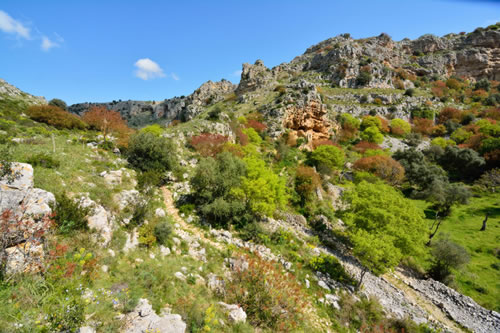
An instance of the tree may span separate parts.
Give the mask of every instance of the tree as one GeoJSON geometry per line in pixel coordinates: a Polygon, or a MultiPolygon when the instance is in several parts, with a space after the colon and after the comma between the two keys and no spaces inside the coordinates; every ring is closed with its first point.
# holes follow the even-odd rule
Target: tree
{"type": "Polygon", "coordinates": [[[454,146],[447,146],[444,151],[443,155],[438,158],[437,161],[449,174],[450,179],[457,180],[472,180],[478,178],[483,172],[485,164],[485,160],[474,150],[466,148],[465,149],[454,146]]]}
{"type": "Polygon", "coordinates": [[[361,133],[361,139],[367,141],[379,144],[383,142],[384,138],[383,134],[381,134],[378,128],[374,126],[371,126],[367,128],[361,133]]]}
{"type": "Polygon", "coordinates": [[[321,179],[319,174],[311,167],[303,166],[299,166],[296,171],[295,178],[295,191],[300,195],[302,205],[313,198],[314,192],[321,184],[321,179]]]}
{"type": "Polygon", "coordinates": [[[433,246],[431,252],[434,257],[432,263],[429,273],[433,279],[446,283],[449,283],[451,279],[452,269],[458,269],[468,263],[470,259],[470,257],[466,249],[446,238],[438,240],[433,246]]]}
{"type": "Polygon", "coordinates": [[[151,171],[162,172],[175,169],[178,164],[175,146],[172,141],[162,137],[158,137],[151,133],[143,133],[139,132],[130,137],[127,155],[128,162],[134,167],[142,171],[151,171]]]}
{"type": "Polygon", "coordinates": [[[377,276],[385,273],[388,269],[397,266],[401,258],[401,252],[393,244],[393,237],[386,235],[372,234],[362,230],[358,230],[352,234],[350,239],[354,246],[353,253],[360,261],[364,268],[362,271],[358,284],[358,289],[362,284],[363,278],[368,270],[377,276]]]}
{"type": "Polygon", "coordinates": [[[199,205],[202,216],[214,225],[226,226],[230,224],[242,225],[248,223],[252,218],[251,214],[247,211],[244,203],[233,195],[232,190],[237,188],[241,185],[242,179],[246,174],[246,165],[241,159],[228,152],[222,152],[214,158],[210,157],[201,160],[196,169],[195,173],[190,182],[193,189],[195,203],[199,205]]]}
{"type": "Polygon", "coordinates": [[[327,145],[322,145],[317,148],[312,152],[311,157],[312,161],[318,166],[322,165],[326,167],[331,170],[341,167],[344,163],[344,157],[345,159],[344,153],[340,147],[327,145]]]}
{"type": "Polygon", "coordinates": [[[93,129],[101,131],[104,138],[104,142],[106,142],[108,134],[115,132],[116,133],[123,133],[129,131],[125,121],[122,118],[119,112],[110,110],[102,106],[95,106],[90,108],[90,110],[85,113],[82,118],[93,129]]]}
{"type": "MultiPolygon", "coordinates": [[[[288,197],[286,193],[285,179],[275,174],[271,169],[266,166],[264,161],[256,157],[251,156],[244,159],[247,171],[247,175],[243,177],[240,187],[234,190],[233,193],[236,197],[245,202],[248,208],[256,215],[265,215],[269,216],[273,214],[276,209],[282,207],[286,204],[288,197]]],[[[333,147],[331,146],[320,146],[323,147],[333,147]]]]}
{"type": "Polygon", "coordinates": [[[407,122],[402,119],[396,118],[391,120],[390,125],[390,129],[392,134],[397,136],[401,136],[403,137],[407,135],[407,134],[411,132],[411,125],[407,122]]]}
{"type": "Polygon", "coordinates": [[[371,156],[364,157],[358,160],[354,163],[354,168],[358,170],[367,171],[372,173],[392,185],[398,185],[403,181],[404,177],[404,169],[401,164],[396,161],[389,156],[381,155],[377,155],[371,156]]]}
{"type": "Polygon", "coordinates": [[[374,116],[367,116],[363,117],[360,127],[361,130],[363,131],[368,128],[373,126],[374,127],[378,128],[380,131],[382,128],[382,122],[381,118],[374,116]]]}
{"type": "Polygon", "coordinates": [[[349,207],[344,214],[344,220],[349,227],[348,231],[354,246],[353,251],[362,257],[359,259],[367,263],[374,261],[369,267],[375,274],[379,274],[395,266],[402,257],[421,253],[424,243],[426,231],[422,213],[411,200],[405,198],[402,194],[392,187],[381,182],[372,184],[362,180],[354,189],[347,192],[345,196],[349,207]]]}
{"type": "Polygon", "coordinates": [[[52,99],[48,102],[48,105],[59,107],[61,109],[67,111],[67,105],[63,100],[56,98],[52,99]]]}

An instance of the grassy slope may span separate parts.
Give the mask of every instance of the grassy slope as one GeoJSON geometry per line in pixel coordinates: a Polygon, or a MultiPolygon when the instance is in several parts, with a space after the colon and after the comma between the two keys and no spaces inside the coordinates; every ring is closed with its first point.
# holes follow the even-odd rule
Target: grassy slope
{"type": "MultiPolygon", "coordinates": [[[[469,264],[463,269],[457,272],[454,287],[462,293],[471,297],[478,303],[487,308],[500,311],[500,273],[498,269],[500,262],[499,258],[495,256],[495,250],[500,249],[500,197],[497,193],[472,198],[469,204],[454,208],[451,216],[444,220],[437,234],[436,239],[448,236],[453,241],[465,247],[471,256],[469,264]],[[487,211],[490,212],[487,229],[483,232],[479,231],[487,211]]],[[[427,205],[419,200],[419,206],[423,208],[427,205]]],[[[434,220],[428,218],[429,228],[434,220]]]]}

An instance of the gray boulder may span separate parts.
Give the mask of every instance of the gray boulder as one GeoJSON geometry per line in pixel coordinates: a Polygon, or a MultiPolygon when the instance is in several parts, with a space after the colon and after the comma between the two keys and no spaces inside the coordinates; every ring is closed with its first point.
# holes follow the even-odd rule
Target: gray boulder
{"type": "Polygon", "coordinates": [[[187,326],[180,315],[167,313],[169,310],[163,310],[161,314],[157,315],[153,310],[151,305],[147,299],[140,299],[136,308],[130,313],[125,316],[125,326],[124,333],[142,333],[146,332],[167,333],[185,333],[187,326]]]}

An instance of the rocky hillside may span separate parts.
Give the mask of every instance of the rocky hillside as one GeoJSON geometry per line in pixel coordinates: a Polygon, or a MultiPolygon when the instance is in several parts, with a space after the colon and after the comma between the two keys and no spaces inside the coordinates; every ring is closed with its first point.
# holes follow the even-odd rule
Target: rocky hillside
{"type": "Polygon", "coordinates": [[[500,24],[472,32],[394,42],[386,34],[356,41],[345,34],[317,44],[293,60],[270,69],[261,60],[243,66],[240,84],[208,81],[190,95],[157,102],[123,101],[75,104],[66,111],[64,101],[48,104],[3,82],[0,103],[0,332],[127,332],[131,333],[240,332],[500,332],[499,248],[500,122],[500,24]],[[95,105],[109,109],[87,113],[95,105]]]}
{"type": "MultiPolygon", "coordinates": [[[[129,101],[116,101],[105,103],[80,103],[69,106],[69,111],[81,115],[94,105],[103,105],[112,110],[119,111],[132,127],[156,122],[162,124],[167,124],[174,120],[189,120],[202,112],[203,108],[214,104],[233,92],[244,102],[245,94],[260,89],[272,89],[280,82],[289,77],[305,77],[312,75],[322,86],[346,88],[360,88],[405,89],[414,88],[415,77],[449,77],[454,76],[477,80],[483,79],[500,80],[500,31],[480,28],[470,33],[450,34],[440,37],[432,35],[425,35],[415,40],[393,41],[389,35],[383,33],[376,37],[361,39],[352,39],[348,33],[331,38],[308,48],[304,53],[291,61],[269,69],[259,60],[252,64],[244,64],[239,85],[235,86],[225,80],[216,83],[208,81],[189,96],[176,97],[159,102],[129,101]]],[[[390,102],[400,96],[390,95],[382,98],[390,102]]]]}
{"type": "Polygon", "coordinates": [[[47,100],[43,97],[34,96],[20,90],[14,86],[8,83],[4,80],[0,78],[0,99],[6,100],[11,99],[18,101],[22,101],[28,104],[47,104],[47,100]]]}

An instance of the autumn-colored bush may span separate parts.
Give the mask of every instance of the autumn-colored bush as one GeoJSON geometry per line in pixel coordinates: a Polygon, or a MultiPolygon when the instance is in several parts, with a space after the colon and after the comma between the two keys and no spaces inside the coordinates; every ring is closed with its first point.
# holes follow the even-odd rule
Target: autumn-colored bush
{"type": "Polygon", "coordinates": [[[100,131],[104,138],[105,143],[109,134],[113,133],[119,136],[126,136],[130,135],[131,131],[128,127],[126,121],[122,118],[120,113],[116,111],[109,110],[102,106],[95,106],[90,108],[90,110],[84,114],[82,118],[92,129],[100,131]]]}
{"type": "Polygon", "coordinates": [[[303,324],[304,317],[304,313],[309,306],[307,301],[308,297],[302,290],[295,277],[289,272],[283,273],[282,268],[276,263],[264,260],[258,257],[251,257],[247,256],[243,259],[248,262],[248,269],[236,269],[226,288],[226,301],[232,304],[239,304],[243,309],[247,315],[250,323],[254,326],[262,328],[266,328],[276,332],[286,332],[296,330],[303,324]]]}
{"type": "Polygon", "coordinates": [[[248,119],[246,126],[248,128],[252,128],[259,133],[260,133],[266,129],[267,127],[266,125],[254,119],[248,119]]]}
{"type": "Polygon", "coordinates": [[[413,131],[417,133],[419,133],[423,135],[428,135],[432,134],[433,126],[434,128],[433,120],[424,118],[414,118],[413,121],[413,131]]]}
{"type": "Polygon", "coordinates": [[[491,108],[486,110],[482,112],[481,116],[484,118],[488,118],[496,120],[500,120],[500,108],[496,107],[498,108],[491,108]]]}
{"type": "Polygon", "coordinates": [[[441,124],[446,122],[448,120],[453,120],[460,124],[461,121],[463,116],[463,112],[462,111],[452,107],[444,107],[439,114],[438,118],[438,122],[441,124]]]}
{"type": "Polygon", "coordinates": [[[240,145],[245,146],[249,143],[249,140],[248,135],[243,132],[241,128],[238,128],[235,132],[237,139],[238,137],[238,143],[239,141],[240,145]]]}
{"type": "Polygon", "coordinates": [[[363,154],[364,153],[368,150],[380,150],[381,148],[378,144],[371,142],[365,141],[361,141],[352,148],[356,151],[363,154]]]}
{"type": "Polygon", "coordinates": [[[56,106],[48,105],[40,105],[38,106],[32,106],[27,109],[27,113],[30,118],[36,121],[44,123],[53,126],[58,129],[86,129],[86,124],[78,116],[70,113],[56,106]]]}
{"type": "Polygon", "coordinates": [[[449,88],[447,87],[445,82],[439,80],[434,82],[433,82],[431,90],[432,94],[436,97],[441,98],[447,96],[449,88]]]}
{"type": "Polygon", "coordinates": [[[488,97],[488,92],[482,89],[478,89],[480,90],[476,90],[472,93],[472,97],[474,101],[479,101],[484,99],[488,97]]]}
{"type": "Polygon", "coordinates": [[[380,128],[381,132],[385,133],[389,133],[390,132],[389,123],[385,118],[379,116],[375,116],[380,119],[380,128]]]}
{"type": "Polygon", "coordinates": [[[395,78],[394,80],[393,78],[393,83],[395,88],[397,89],[404,90],[405,88],[405,86],[403,82],[400,78],[395,78]]]}
{"type": "Polygon", "coordinates": [[[190,141],[190,145],[199,153],[204,157],[210,157],[208,156],[214,157],[223,150],[223,145],[228,141],[228,137],[220,134],[207,133],[203,133],[196,136],[191,137],[190,141]]]}
{"type": "Polygon", "coordinates": [[[321,185],[321,179],[319,174],[312,167],[304,166],[299,166],[296,171],[295,182],[295,189],[301,198],[303,202],[307,201],[313,196],[315,189],[321,185]]]}
{"type": "Polygon", "coordinates": [[[454,78],[449,78],[446,82],[446,86],[451,89],[458,90],[459,90],[462,88],[463,84],[458,80],[454,78]]]}
{"type": "Polygon", "coordinates": [[[382,155],[375,155],[361,158],[354,163],[354,168],[358,170],[371,172],[380,178],[393,185],[400,184],[404,178],[404,169],[400,163],[388,156],[382,155]]]}
{"type": "Polygon", "coordinates": [[[320,146],[325,145],[336,146],[340,148],[341,148],[339,144],[335,143],[331,140],[327,139],[319,139],[317,140],[313,140],[312,145],[313,145],[313,149],[315,149],[320,146]]]}

